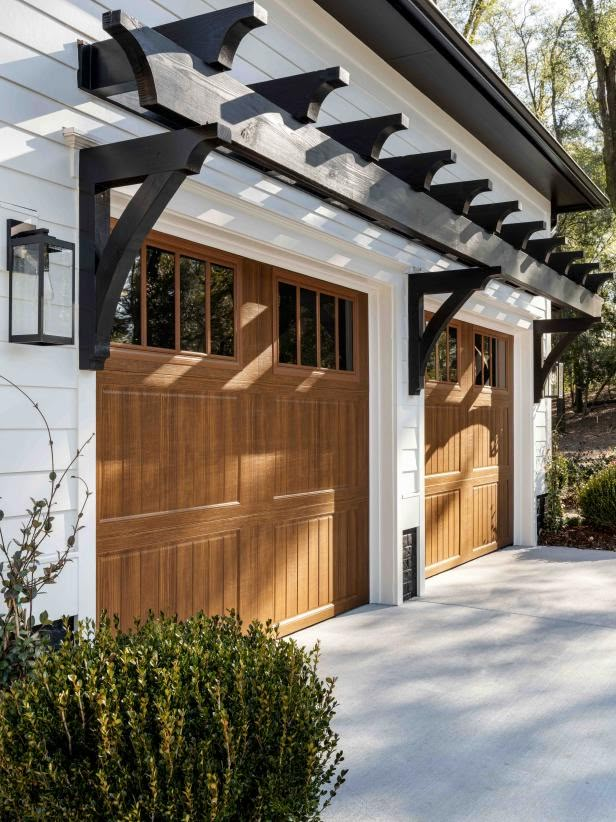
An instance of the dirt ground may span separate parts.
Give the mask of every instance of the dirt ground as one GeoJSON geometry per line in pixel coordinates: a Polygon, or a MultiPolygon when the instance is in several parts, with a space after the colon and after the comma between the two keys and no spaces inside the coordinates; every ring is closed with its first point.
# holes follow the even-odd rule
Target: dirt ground
{"type": "Polygon", "coordinates": [[[591,548],[616,551],[616,532],[612,529],[603,529],[588,525],[581,524],[576,526],[569,525],[558,532],[542,532],[541,543],[546,545],[575,547],[580,548],[591,548]]]}
{"type": "Polygon", "coordinates": [[[616,402],[592,410],[586,415],[576,415],[568,408],[565,415],[565,431],[559,435],[558,447],[561,452],[568,456],[574,456],[580,452],[584,452],[589,456],[598,456],[610,450],[616,450],[616,402]]]}

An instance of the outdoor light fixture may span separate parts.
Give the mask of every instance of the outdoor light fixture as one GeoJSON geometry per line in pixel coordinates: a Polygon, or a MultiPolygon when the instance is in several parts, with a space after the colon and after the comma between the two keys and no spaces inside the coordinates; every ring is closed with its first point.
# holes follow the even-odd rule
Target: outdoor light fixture
{"type": "Polygon", "coordinates": [[[556,362],[552,369],[550,371],[544,388],[543,397],[553,399],[564,399],[564,362],[556,362]]]}
{"type": "Polygon", "coordinates": [[[7,266],[9,273],[9,342],[43,345],[73,344],[74,336],[75,270],[74,266],[75,250],[74,244],[49,236],[48,230],[14,220],[7,220],[7,266]]]}

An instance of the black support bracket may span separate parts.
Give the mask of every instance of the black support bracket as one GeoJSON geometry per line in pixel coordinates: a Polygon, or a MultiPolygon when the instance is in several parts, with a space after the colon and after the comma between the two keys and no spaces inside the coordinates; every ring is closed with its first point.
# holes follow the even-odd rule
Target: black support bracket
{"type": "Polygon", "coordinates": [[[490,280],[501,277],[501,267],[489,267],[410,274],[408,280],[408,315],[409,337],[408,363],[409,373],[409,395],[418,395],[423,387],[426,365],[440,335],[455,315],[475,292],[483,289],[490,280]],[[424,316],[424,298],[425,294],[445,294],[449,295],[426,325],[424,316]]]}
{"type": "Polygon", "coordinates": [[[199,173],[208,152],[231,141],[230,130],[225,125],[212,124],[202,127],[190,128],[84,149],[79,154],[79,176],[80,246],[79,255],[79,330],[80,368],[84,370],[101,370],[109,355],[110,340],[116,308],[127,276],[145,238],[186,177],[199,173]],[[112,230],[110,230],[110,188],[139,183],[139,187],[112,230]]]}
{"type": "Polygon", "coordinates": [[[600,318],[577,317],[573,318],[558,318],[543,320],[534,320],[533,326],[534,390],[534,402],[538,404],[541,400],[545,383],[552,369],[564,352],[575,340],[579,335],[587,330],[592,326],[600,322],[600,318]],[[544,334],[557,334],[561,335],[544,359],[543,354],[543,338],[544,334]]]}

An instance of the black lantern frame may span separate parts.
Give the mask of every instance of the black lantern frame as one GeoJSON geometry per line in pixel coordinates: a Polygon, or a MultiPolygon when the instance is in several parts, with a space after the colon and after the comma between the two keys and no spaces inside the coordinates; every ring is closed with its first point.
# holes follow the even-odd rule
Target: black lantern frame
{"type": "Polygon", "coordinates": [[[37,345],[69,345],[75,343],[75,244],[49,235],[49,230],[15,220],[7,220],[7,268],[9,272],[9,342],[37,345]],[[65,249],[70,252],[71,301],[70,306],[70,334],[62,335],[49,334],[45,330],[45,260],[51,254],[65,249]],[[31,333],[14,333],[14,303],[15,249],[22,246],[31,247],[31,253],[36,262],[36,271],[31,275],[37,277],[36,320],[33,324],[37,330],[31,333]]]}

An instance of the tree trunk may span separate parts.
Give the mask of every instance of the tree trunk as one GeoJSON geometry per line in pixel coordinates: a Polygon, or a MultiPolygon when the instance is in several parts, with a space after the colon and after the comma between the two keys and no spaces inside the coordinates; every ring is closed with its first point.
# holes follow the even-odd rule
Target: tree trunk
{"type": "Polygon", "coordinates": [[[573,0],[580,23],[588,44],[592,51],[596,69],[596,90],[599,118],[603,140],[603,147],[602,151],[606,178],[606,189],[612,208],[616,213],[616,48],[614,44],[604,42],[600,27],[594,0],[573,0]]]}
{"type": "Polygon", "coordinates": [[[576,385],[575,390],[574,411],[578,414],[583,414],[585,409],[584,400],[584,386],[576,385]]]}

